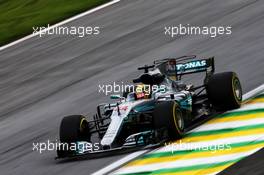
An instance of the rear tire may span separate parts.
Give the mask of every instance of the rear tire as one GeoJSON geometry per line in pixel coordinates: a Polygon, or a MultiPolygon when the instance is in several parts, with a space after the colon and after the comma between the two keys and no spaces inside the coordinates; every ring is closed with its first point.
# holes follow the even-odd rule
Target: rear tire
{"type": "Polygon", "coordinates": [[[225,72],[221,73],[213,74],[209,79],[207,85],[207,91],[208,97],[210,101],[215,108],[219,110],[229,110],[233,109],[238,108],[241,106],[242,98],[242,90],[241,85],[239,79],[236,74],[237,73],[231,72],[225,72]]]}
{"type": "Polygon", "coordinates": [[[184,123],[183,114],[178,104],[174,101],[164,101],[166,102],[161,102],[157,103],[155,108],[154,111],[154,117],[153,121],[154,123],[154,127],[157,129],[164,128],[164,127],[168,129],[168,133],[169,139],[177,139],[181,138],[184,134],[184,123]]]}

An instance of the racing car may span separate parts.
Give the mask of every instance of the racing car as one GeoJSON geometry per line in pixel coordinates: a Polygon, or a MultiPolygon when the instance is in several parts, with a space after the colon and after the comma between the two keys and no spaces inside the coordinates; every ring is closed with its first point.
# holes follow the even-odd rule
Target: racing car
{"type": "Polygon", "coordinates": [[[133,80],[134,86],[125,90],[124,94],[114,94],[110,97],[115,102],[100,104],[97,106],[96,113],[92,118],[82,115],[72,115],[64,117],[61,122],[60,126],[59,135],[61,144],[57,150],[57,158],[73,157],[86,155],[92,157],[99,155],[105,155],[106,153],[123,152],[160,146],[169,141],[176,140],[183,137],[190,128],[192,128],[199,119],[215,115],[215,114],[240,107],[242,99],[242,88],[238,76],[233,72],[229,72],[215,73],[214,57],[203,59],[199,59],[194,55],[175,58],[169,58],[157,60],[150,66],[146,65],[137,69],[145,71],[141,75],[133,80]],[[199,73],[205,73],[200,85],[188,84],[183,82],[183,77],[199,73]],[[65,149],[65,145],[68,146],[73,144],[75,149],[65,149]]]}

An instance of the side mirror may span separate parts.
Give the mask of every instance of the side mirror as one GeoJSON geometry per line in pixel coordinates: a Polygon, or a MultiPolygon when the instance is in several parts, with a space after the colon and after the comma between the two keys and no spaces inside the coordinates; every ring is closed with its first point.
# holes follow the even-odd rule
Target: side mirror
{"type": "Polygon", "coordinates": [[[111,95],[110,98],[113,99],[120,99],[123,98],[119,95],[111,95]]]}

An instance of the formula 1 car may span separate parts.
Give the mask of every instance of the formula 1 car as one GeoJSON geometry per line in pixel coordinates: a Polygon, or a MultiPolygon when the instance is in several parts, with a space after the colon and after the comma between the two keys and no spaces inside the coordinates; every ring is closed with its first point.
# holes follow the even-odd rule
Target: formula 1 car
{"type": "Polygon", "coordinates": [[[196,56],[183,56],[178,58],[170,58],[154,61],[154,65],[140,67],[137,69],[145,71],[141,76],[133,80],[134,86],[128,89],[121,95],[111,95],[111,99],[116,99],[117,101],[113,103],[100,104],[97,108],[97,112],[91,120],[82,115],[73,115],[64,117],[61,122],[60,127],[60,141],[62,144],[58,146],[57,153],[58,158],[81,156],[85,155],[93,157],[110,153],[149,148],[159,146],[170,140],[175,140],[181,138],[199,119],[211,116],[219,112],[222,112],[240,107],[242,99],[242,90],[241,85],[236,73],[232,72],[215,73],[214,57],[203,59],[197,59],[196,56]],[[202,80],[202,85],[184,84],[182,78],[190,74],[202,73],[203,71],[206,75],[202,80]],[[95,143],[93,138],[100,139],[95,143]],[[73,146],[73,149],[69,149],[69,145],[73,146]]]}

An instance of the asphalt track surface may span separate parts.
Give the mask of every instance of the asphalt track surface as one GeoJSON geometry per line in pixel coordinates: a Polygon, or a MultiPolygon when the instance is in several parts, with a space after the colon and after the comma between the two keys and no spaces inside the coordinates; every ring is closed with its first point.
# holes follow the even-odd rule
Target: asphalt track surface
{"type": "Polygon", "coordinates": [[[261,150],[254,154],[247,157],[243,159],[239,162],[229,167],[225,170],[224,171],[219,173],[218,175],[228,175],[233,174],[231,175],[245,174],[249,174],[262,175],[263,173],[263,168],[264,158],[263,160],[264,153],[264,149],[262,148],[261,150]]]}
{"type": "Polygon", "coordinates": [[[58,139],[58,127],[63,116],[71,114],[93,114],[96,105],[105,101],[108,97],[98,93],[98,84],[106,84],[114,81],[129,80],[140,73],[135,71],[137,66],[152,62],[154,58],[161,58],[191,54],[195,54],[203,57],[216,56],[216,72],[231,70],[237,72],[241,80],[244,92],[251,90],[264,82],[264,57],[264,36],[263,32],[264,24],[264,2],[259,0],[199,0],[193,1],[177,0],[123,0],[123,1],[67,24],[67,26],[101,26],[101,35],[82,38],[70,36],[56,36],[34,37],[0,52],[0,155],[0,174],[90,174],[119,159],[122,155],[99,159],[67,162],[59,162],[54,160],[55,152],[51,151],[40,154],[32,151],[32,143],[58,139]],[[187,24],[202,26],[232,26],[232,35],[211,38],[207,36],[194,35],[171,38],[164,35],[164,26],[187,24]]]}

